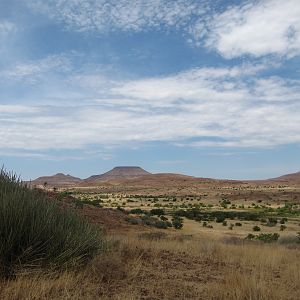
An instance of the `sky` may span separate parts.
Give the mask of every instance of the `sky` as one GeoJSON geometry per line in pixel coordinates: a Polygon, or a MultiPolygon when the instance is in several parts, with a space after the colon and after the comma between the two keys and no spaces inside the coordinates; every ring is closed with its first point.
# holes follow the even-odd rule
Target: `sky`
{"type": "Polygon", "coordinates": [[[300,171],[300,0],[213,0],[0,0],[0,163],[26,180],[61,172],[84,178],[107,171],[115,166],[132,165],[140,166],[151,172],[172,172],[204,177],[239,179],[260,179],[300,171]]]}

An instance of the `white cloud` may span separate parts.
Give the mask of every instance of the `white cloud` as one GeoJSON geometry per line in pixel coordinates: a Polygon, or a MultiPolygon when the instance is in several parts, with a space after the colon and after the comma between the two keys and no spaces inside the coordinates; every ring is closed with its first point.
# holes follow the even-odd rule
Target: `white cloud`
{"type": "Polygon", "coordinates": [[[98,32],[126,31],[135,32],[151,30],[163,30],[176,29],[181,30],[188,42],[197,46],[203,46],[217,51],[226,58],[238,57],[247,54],[256,57],[272,54],[288,57],[292,57],[300,54],[300,2],[296,0],[276,0],[242,1],[240,5],[231,6],[225,1],[168,0],[80,0],[52,0],[48,1],[36,0],[26,1],[36,12],[48,14],[53,19],[63,23],[68,29],[83,32],[91,31],[98,32]]]}
{"type": "Polygon", "coordinates": [[[0,103],[0,116],[6,114],[18,114],[31,113],[35,113],[39,112],[39,108],[35,107],[32,107],[24,105],[1,105],[0,103]]]}
{"type": "MultiPolygon", "coordinates": [[[[89,101],[74,100],[71,105],[63,106],[58,99],[55,105],[42,106],[38,103],[34,106],[27,106],[27,110],[23,107],[11,105],[0,105],[0,148],[41,150],[56,149],[86,149],[91,145],[112,146],[120,146],[124,144],[163,141],[199,147],[209,146],[222,147],[269,147],[287,144],[300,144],[300,87],[299,81],[285,79],[278,77],[262,77],[259,72],[264,69],[264,65],[246,66],[227,68],[199,68],[164,77],[128,81],[94,80],[89,89],[82,88],[81,100],[88,97],[89,101]],[[104,82],[109,82],[105,96],[101,95],[104,82]]],[[[83,74],[74,78],[66,78],[67,82],[77,86],[77,80],[97,78],[88,74],[83,74]]]]}
{"type": "Polygon", "coordinates": [[[127,31],[136,31],[147,30],[150,28],[160,28],[161,26],[174,27],[180,27],[187,23],[195,15],[202,15],[205,11],[205,4],[207,1],[199,1],[191,0],[187,1],[181,0],[109,0],[84,0],[80,1],[76,0],[52,0],[48,1],[36,0],[31,0],[29,3],[33,9],[39,12],[45,12],[53,18],[63,22],[68,27],[80,31],[89,31],[93,30],[100,31],[112,31],[116,30],[127,31]]]}
{"type": "Polygon", "coordinates": [[[258,57],[270,54],[274,54],[282,56],[294,56],[300,54],[300,4],[299,0],[262,0],[258,1],[250,1],[243,5],[232,7],[221,13],[215,15],[213,19],[208,24],[208,30],[206,46],[217,51],[226,58],[238,57],[246,54],[258,57]]]}

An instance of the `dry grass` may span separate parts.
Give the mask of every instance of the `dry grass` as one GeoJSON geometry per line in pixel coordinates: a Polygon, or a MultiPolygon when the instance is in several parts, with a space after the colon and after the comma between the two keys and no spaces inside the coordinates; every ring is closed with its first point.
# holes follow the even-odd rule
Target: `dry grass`
{"type": "Polygon", "coordinates": [[[158,239],[147,238],[143,237],[131,236],[122,237],[118,236],[113,238],[114,243],[110,251],[99,256],[83,269],[61,274],[20,274],[14,281],[0,282],[0,299],[6,300],[11,299],[124,299],[259,299],[299,299],[300,287],[300,248],[290,249],[278,244],[240,243],[204,238],[195,239],[189,236],[177,237],[172,235],[158,239]]]}

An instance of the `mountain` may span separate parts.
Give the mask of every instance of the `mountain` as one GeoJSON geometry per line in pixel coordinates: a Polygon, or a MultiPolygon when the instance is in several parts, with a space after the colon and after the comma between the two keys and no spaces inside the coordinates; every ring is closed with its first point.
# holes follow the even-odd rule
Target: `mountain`
{"type": "Polygon", "coordinates": [[[152,174],[137,166],[118,166],[120,167],[116,167],[109,171],[103,174],[99,175],[94,175],[84,180],[84,182],[89,183],[91,183],[101,181],[110,181],[128,179],[133,178],[137,178],[146,175],[150,175],[152,174]]]}
{"type": "Polygon", "coordinates": [[[269,179],[272,181],[284,182],[295,183],[300,183],[300,172],[296,172],[298,173],[294,173],[285,175],[275,178],[269,179]]]}
{"type": "Polygon", "coordinates": [[[46,182],[47,184],[47,186],[56,187],[60,187],[73,186],[81,182],[82,181],[80,178],[74,177],[70,175],[66,175],[62,173],[58,173],[58,174],[51,176],[43,176],[31,181],[31,185],[40,186],[45,184],[46,182]]]}
{"type": "Polygon", "coordinates": [[[296,185],[300,184],[300,172],[285,175],[275,178],[264,180],[249,181],[223,180],[218,180],[210,178],[199,178],[180,174],[164,173],[153,174],[148,172],[140,167],[136,166],[119,166],[103,174],[98,175],[94,175],[86,179],[82,180],[73,176],[60,173],[52,176],[46,176],[40,177],[32,181],[30,185],[37,186],[43,186],[45,182],[51,187],[70,187],[74,186],[89,187],[100,186],[106,189],[116,189],[116,187],[121,190],[144,190],[148,189],[152,192],[162,190],[165,192],[180,189],[182,192],[189,193],[189,190],[201,188],[212,185],[251,184],[287,184],[296,185]]]}

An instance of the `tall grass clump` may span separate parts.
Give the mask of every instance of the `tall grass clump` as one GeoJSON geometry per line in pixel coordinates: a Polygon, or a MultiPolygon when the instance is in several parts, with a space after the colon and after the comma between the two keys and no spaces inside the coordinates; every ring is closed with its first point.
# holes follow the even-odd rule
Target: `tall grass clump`
{"type": "Polygon", "coordinates": [[[31,189],[25,186],[15,175],[8,173],[2,169],[0,172],[0,275],[5,276],[12,276],[19,270],[25,268],[49,268],[54,270],[58,270],[76,266],[85,262],[92,258],[98,251],[103,250],[105,246],[105,241],[101,232],[75,213],[69,209],[64,209],[60,208],[55,200],[49,200],[45,194],[31,189]]]}

